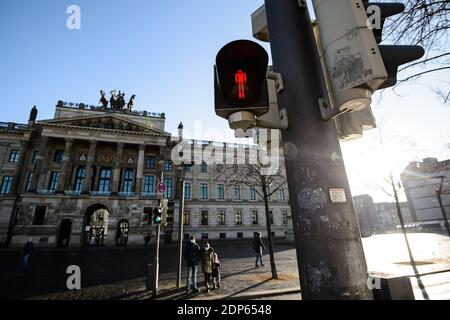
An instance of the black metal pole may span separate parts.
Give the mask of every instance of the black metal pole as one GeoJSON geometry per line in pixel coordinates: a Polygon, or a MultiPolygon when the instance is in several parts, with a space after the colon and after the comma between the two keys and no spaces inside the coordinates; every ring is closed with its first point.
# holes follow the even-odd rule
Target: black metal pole
{"type": "Polygon", "coordinates": [[[180,200],[179,217],[178,241],[179,242],[178,247],[179,245],[178,254],[178,261],[177,282],[177,287],[180,288],[181,286],[182,264],[183,248],[183,244],[184,212],[184,204],[185,198],[184,191],[185,185],[184,172],[183,174],[181,186],[180,200]]]}
{"type": "Polygon", "coordinates": [[[322,121],[319,106],[319,99],[328,97],[308,11],[304,1],[292,0],[265,0],[274,70],[282,74],[286,89],[278,95],[279,105],[287,109],[290,127],[282,132],[284,150],[291,154],[286,156],[286,168],[290,195],[302,295],[302,299],[374,299],[367,285],[368,273],[361,239],[334,121],[322,121]],[[341,199],[331,201],[331,191],[336,192],[341,199]]]}
{"type": "MultiPolygon", "coordinates": [[[[159,259],[160,239],[161,225],[159,224],[157,225],[156,234],[156,245],[154,257],[154,267],[153,278],[154,276],[153,283],[153,291],[152,293],[153,297],[156,297],[158,292],[159,272],[159,259]]],[[[164,177],[163,169],[161,169],[161,176],[160,181],[162,182],[164,181],[163,177],[164,177]]],[[[160,202],[161,206],[161,202],[164,197],[163,195],[160,202]]]]}

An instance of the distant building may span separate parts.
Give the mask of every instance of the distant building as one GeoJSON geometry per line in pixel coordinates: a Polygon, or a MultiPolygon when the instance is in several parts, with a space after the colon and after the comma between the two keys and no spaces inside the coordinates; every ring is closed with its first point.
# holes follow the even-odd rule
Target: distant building
{"type": "MultiPolygon", "coordinates": [[[[37,109],[33,108],[28,124],[0,123],[0,244],[23,245],[30,235],[36,244],[44,246],[74,246],[144,244],[148,238],[155,241],[155,230],[149,218],[154,207],[159,204],[156,187],[162,172],[167,189],[164,197],[169,200],[169,224],[162,228],[162,236],[168,242],[176,240],[180,222],[178,218],[181,194],[181,176],[185,177],[185,193],[184,238],[191,235],[207,240],[253,238],[254,232],[262,232],[266,238],[266,219],[264,203],[247,185],[230,186],[215,180],[216,165],[203,163],[192,166],[177,166],[172,163],[171,152],[174,146],[181,141],[187,141],[202,150],[211,142],[183,140],[181,123],[176,137],[165,131],[165,114],[94,106],[58,101],[53,119],[36,121],[37,109]]],[[[279,190],[270,199],[270,219],[273,235],[278,238],[285,238],[292,226],[287,186],[279,190]]],[[[227,143],[228,148],[249,147],[236,144],[230,147],[227,143]]],[[[225,149],[226,143],[218,143],[225,149]]]]}
{"type": "Polygon", "coordinates": [[[441,198],[447,217],[449,217],[450,207],[450,160],[447,160],[439,162],[436,158],[427,158],[420,162],[413,162],[408,165],[406,169],[402,172],[401,177],[408,201],[412,217],[414,223],[420,226],[424,229],[435,230],[444,230],[444,219],[442,211],[440,207],[436,190],[439,188],[442,176],[443,183],[442,188],[442,194],[441,198]]]}
{"type": "MultiPolygon", "coordinates": [[[[383,233],[394,232],[399,230],[400,223],[397,212],[396,203],[383,202],[381,203],[374,203],[372,198],[368,195],[360,195],[353,198],[354,205],[360,227],[361,235],[365,237],[375,234],[383,233]]],[[[409,210],[408,204],[405,202],[401,202],[400,204],[402,216],[405,224],[410,224],[412,220],[409,210]]]]}
{"type": "Polygon", "coordinates": [[[361,195],[353,197],[354,206],[358,221],[361,233],[362,236],[366,237],[378,232],[379,230],[378,222],[378,218],[376,214],[375,207],[372,197],[368,195],[361,195]]]}
{"type": "MultiPolygon", "coordinates": [[[[400,222],[397,211],[397,207],[395,202],[383,202],[379,203],[375,203],[375,210],[378,221],[379,232],[383,233],[397,231],[399,230],[400,222]]],[[[410,224],[412,220],[411,217],[408,204],[407,202],[400,202],[401,213],[403,218],[404,224],[410,224]]]]}

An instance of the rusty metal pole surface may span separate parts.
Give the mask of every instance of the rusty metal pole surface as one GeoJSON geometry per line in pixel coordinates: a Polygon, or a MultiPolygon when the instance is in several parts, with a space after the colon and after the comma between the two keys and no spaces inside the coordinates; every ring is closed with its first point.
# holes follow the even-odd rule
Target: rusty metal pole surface
{"type": "Polygon", "coordinates": [[[360,233],[356,217],[336,129],[333,121],[322,121],[318,104],[319,98],[327,98],[327,91],[315,42],[310,17],[306,6],[300,6],[298,0],[265,0],[266,6],[274,70],[282,74],[286,88],[278,96],[279,105],[287,109],[289,120],[289,129],[282,131],[283,144],[286,155],[286,168],[289,188],[301,287],[303,299],[373,299],[372,293],[367,286],[368,273],[360,233]],[[337,188],[342,201],[342,191],[345,191],[346,201],[331,202],[330,189],[337,188]]]}

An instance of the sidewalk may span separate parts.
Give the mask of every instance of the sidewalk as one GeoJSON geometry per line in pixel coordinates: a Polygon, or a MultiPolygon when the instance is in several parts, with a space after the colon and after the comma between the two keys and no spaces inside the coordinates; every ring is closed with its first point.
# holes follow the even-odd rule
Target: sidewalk
{"type": "Polygon", "coordinates": [[[103,300],[107,299],[114,300],[240,300],[263,298],[274,299],[279,296],[287,295],[291,298],[301,300],[296,260],[289,256],[283,254],[276,257],[277,268],[279,279],[275,280],[271,279],[270,263],[267,256],[265,267],[255,268],[253,258],[233,259],[223,259],[221,273],[222,277],[221,288],[206,293],[204,283],[204,277],[199,267],[198,280],[198,286],[200,293],[187,295],[185,285],[186,275],[184,269],[182,273],[182,288],[176,288],[176,273],[168,273],[161,275],[159,283],[158,294],[156,298],[152,298],[152,292],[146,290],[146,278],[140,278],[98,286],[87,287],[76,291],[67,291],[38,296],[30,299],[45,300],[103,300]]]}

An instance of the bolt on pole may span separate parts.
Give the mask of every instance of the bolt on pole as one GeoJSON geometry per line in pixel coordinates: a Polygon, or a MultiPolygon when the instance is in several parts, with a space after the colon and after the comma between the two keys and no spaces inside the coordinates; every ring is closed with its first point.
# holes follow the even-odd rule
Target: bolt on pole
{"type": "Polygon", "coordinates": [[[291,202],[292,214],[302,295],[302,299],[373,299],[373,295],[367,286],[368,273],[359,229],[353,205],[352,198],[334,122],[322,120],[319,107],[319,99],[329,98],[314,37],[311,21],[305,1],[291,0],[265,0],[274,70],[282,74],[286,89],[278,94],[279,104],[287,109],[289,117],[289,128],[282,131],[283,144],[286,154],[286,169],[291,202]]]}

